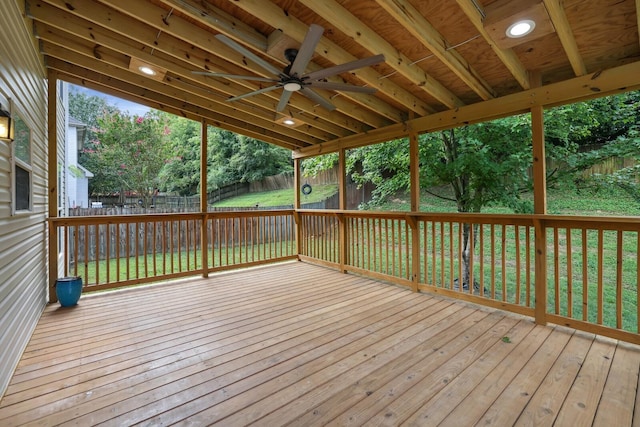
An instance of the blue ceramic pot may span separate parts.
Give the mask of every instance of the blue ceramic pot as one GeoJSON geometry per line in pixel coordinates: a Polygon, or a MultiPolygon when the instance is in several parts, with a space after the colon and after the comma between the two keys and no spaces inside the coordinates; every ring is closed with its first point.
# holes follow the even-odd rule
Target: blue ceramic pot
{"type": "Polygon", "coordinates": [[[66,277],[57,279],[55,289],[56,287],[56,293],[58,300],[63,307],[67,307],[76,305],[81,295],[82,289],[82,278],[75,276],[73,277],[66,277]]]}

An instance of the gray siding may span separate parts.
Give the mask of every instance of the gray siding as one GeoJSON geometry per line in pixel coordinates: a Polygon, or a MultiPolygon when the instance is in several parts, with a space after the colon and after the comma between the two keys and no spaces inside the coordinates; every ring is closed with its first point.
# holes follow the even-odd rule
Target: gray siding
{"type": "Polygon", "coordinates": [[[2,0],[0,6],[0,93],[14,101],[14,108],[31,129],[32,141],[32,156],[33,212],[11,216],[11,145],[0,141],[0,359],[0,396],[2,395],[47,301],[47,237],[46,233],[47,197],[47,142],[46,85],[44,69],[31,33],[31,25],[22,18],[24,1],[20,0],[2,0]]]}

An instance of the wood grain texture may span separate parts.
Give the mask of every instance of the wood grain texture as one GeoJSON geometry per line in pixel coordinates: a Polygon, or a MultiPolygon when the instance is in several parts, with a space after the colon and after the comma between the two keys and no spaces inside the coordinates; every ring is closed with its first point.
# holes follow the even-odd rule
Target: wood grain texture
{"type": "Polygon", "coordinates": [[[46,309],[0,406],[1,426],[48,424],[109,425],[196,423],[227,425],[383,425],[441,423],[445,424],[546,425],[573,420],[595,425],[633,425],[640,364],[640,347],[560,327],[535,325],[530,319],[437,296],[431,296],[302,262],[290,262],[269,266],[83,297],[76,308],[65,309],[53,304],[46,309]]]}

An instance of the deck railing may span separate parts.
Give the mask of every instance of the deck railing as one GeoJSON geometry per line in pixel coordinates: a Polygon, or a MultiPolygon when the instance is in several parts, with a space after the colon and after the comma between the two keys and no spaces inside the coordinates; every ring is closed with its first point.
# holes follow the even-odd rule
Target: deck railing
{"type": "Polygon", "coordinates": [[[640,254],[640,218],[601,218],[542,215],[433,214],[423,213],[310,210],[277,210],[122,216],[57,218],[50,220],[50,224],[60,237],[59,246],[65,258],[63,275],[80,275],[88,290],[110,288],[199,274],[296,258],[406,286],[415,291],[428,291],[534,317],[540,323],[552,322],[640,344],[640,272],[638,261],[640,254]]]}
{"type": "Polygon", "coordinates": [[[296,258],[295,227],[292,210],[258,211],[106,216],[53,218],[49,221],[59,237],[59,250],[64,258],[60,275],[82,277],[85,290],[100,290],[200,274],[296,258]]]}
{"type": "Polygon", "coordinates": [[[639,293],[640,220],[633,218],[600,218],[539,215],[431,214],[397,212],[323,211],[297,211],[301,225],[300,238],[300,257],[307,260],[403,285],[415,290],[425,290],[535,317],[540,323],[551,322],[630,341],[640,343],[640,324],[639,293]]]}

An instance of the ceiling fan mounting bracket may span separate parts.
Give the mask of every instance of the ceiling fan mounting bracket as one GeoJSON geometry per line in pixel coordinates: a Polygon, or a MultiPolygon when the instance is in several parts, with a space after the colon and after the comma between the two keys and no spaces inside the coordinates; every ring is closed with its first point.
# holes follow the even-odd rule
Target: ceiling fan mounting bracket
{"type": "Polygon", "coordinates": [[[294,48],[286,48],[284,52],[284,56],[290,64],[294,62],[298,54],[298,49],[294,48]]]}

